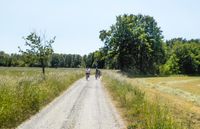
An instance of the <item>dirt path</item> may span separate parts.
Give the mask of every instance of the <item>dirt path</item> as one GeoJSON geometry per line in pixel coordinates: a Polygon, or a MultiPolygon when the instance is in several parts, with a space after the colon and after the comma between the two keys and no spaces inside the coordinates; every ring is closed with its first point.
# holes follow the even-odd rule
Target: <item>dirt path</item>
{"type": "Polygon", "coordinates": [[[69,89],[51,103],[37,114],[19,126],[17,129],[123,129],[124,125],[121,119],[107,94],[106,93],[99,80],[95,80],[93,76],[87,82],[84,78],[78,81],[69,89]]]}

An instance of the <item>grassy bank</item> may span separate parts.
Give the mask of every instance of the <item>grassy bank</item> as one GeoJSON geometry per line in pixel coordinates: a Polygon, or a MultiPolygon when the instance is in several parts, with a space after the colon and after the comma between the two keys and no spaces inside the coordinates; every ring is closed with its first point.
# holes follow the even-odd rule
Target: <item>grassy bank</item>
{"type": "Polygon", "coordinates": [[[137,129],[135,128],[142,129],[179,129],[190,128],[188,127],[183,127],[179,121],[175,120],[168,107],[159,103],[159,99],[156,100],[158,101],[154,101],[148,100],[148,99],[143,91],[138,87],[133,85],[129,83],[124,79],[115,73],[116,74],[110,74],[113,72],[104,72],[103,77],[103,81],[105,85],[105,86],[111,94],[113,98],[117,103],[120,107],[122,111],[122,113],[124,117],[127,121],[127,128],[130,129],[137,129]]]}
{"type": "Polygon", "coordinates": [[[84,70],[76,69],[47,69],[46,76],[46,80],[43,80],[41,74],[41,69],[35,68],[0,68],[0,128],[7,129],[15,127],[23,121],[40,110],[40,109],[51,101],[63,91],[67,89],[71,84],[80,78],[84,76],[84,70]]]}

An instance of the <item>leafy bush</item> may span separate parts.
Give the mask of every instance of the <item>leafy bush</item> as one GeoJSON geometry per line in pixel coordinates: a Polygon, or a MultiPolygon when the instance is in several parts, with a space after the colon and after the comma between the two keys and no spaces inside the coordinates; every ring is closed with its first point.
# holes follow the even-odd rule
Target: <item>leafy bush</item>
{"type": "Polygon", "coordinates": [[[160,66],[160,73],[163,74],[196,74],[200,74],[200,45],[199,43],[191,42],[185,42],[187,43],[179,42],[175,42],[171,47],[171,48],[168,53],[171,53],[168,59],[164,65],[160,66]]]}
{"type": "Polygon", "coordinates": [[[176,55],[171,55],[173,56],[170,56],[169,60],[167,60],[166,64],[165,64],[161,66],[160,67],[160,74],[168,75],[175,74],[179,74],[180,72],[180,70],[178,62],[179,60],[176,55]]]}

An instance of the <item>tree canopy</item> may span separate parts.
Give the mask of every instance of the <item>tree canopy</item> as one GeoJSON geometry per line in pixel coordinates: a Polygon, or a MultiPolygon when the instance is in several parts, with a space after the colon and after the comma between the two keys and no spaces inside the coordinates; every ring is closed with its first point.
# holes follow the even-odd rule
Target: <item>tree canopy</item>
{"type": "Polygon", "coordinates": [[[25,46],[29,47],[24,51],[19,47],[20,50],[19,50],[25,57],[25,59],[27,63],[31,63],[39,61],[40,64],[38,64],[42,67],[42,71],[44,75],[45,73],[45,68],[50,57],[53,52],[52,44],[54,43],[55,39],[55,37],[52,38],[54,39],[46,40],[45,35],[43,35],[43,37],[35,33],[37,32],[30,32],[32,33],[25,38],[24,37],[25,42],[25,46]]]}
{"type": "Polygon", "coordinates": [[[129,15],[123,14],[125,15],[121,15],[116,18],[116,22],[115,24],[111,26],[109,30],[104,30],[100,31],[100,38],[105,44],[105,48],[107,48],[107,53],[109,56],[109,58],[115,59],[117,60],[112,63],[116,63],[119,65],[115,65],[120,69],[125,70],[132,70],[143,73],[154,73],[158,70],[158,66],[162,61],[162,56],[164,55],[163,44],[163,40],[162,31],[161,31],[153,17],[142,15],[129,15]]]}
{"type": "Polygon", "coordinates": [[[200,74],[200,43],[198,39],[194,40],[195,39],[189,40],[180,40],[181,38],[177,39],[173,39],[167,42],[168,48],[167,52],[168,54],[167,60],[165,64],[160,67],[161,73],[166,74],[200,74]]]}

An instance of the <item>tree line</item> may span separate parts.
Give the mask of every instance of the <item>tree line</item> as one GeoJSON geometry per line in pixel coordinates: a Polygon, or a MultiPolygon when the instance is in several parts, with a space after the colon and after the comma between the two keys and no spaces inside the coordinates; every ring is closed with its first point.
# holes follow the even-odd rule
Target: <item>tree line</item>
{"type": "Polygon", "coordinates": [[[21,54],[7,54],[1,50],[0,55],[0,66],[15,66],[46,67],[57,67],[78,68],[83,67],[111,69],[119,69],[125,71],[132,72],[136,74],[200,74],[200,39],[195,39],[187,40],[183,38],[175,38],[170,40],[164,41],[164,36],[162,35],[162,31],[153,17],[146,15],[142,15],[124,14],[116,17],[116,22],[112,25],[106,30],[101,30],[99,37],[102,42],[104,42],[104,46],[100,48],[100,49],[83,56],[76,54],[63,54],[53,53],[53,49],[50,44],[54,43],[55,37],[49,40],[42,38],[33,32],[25,38],[25,45],[29,47],[26,51],[20,50],[21,54]]]}
{"type": "Polygon", "coordinates": [[[181,38],[175,38],[170,40],[164,41],[164,36],[162,35],[162,31],[160,27],[158,27],[157,23],[153,17],[146,15],[135,15],[131,14],[131,15],[124,14],[116,17],[116,23],[110,26],[110,28],[106,30],[101,30],[99,37],[104,43],[104,47],[100,48],[99,50],[94,52],[93,55],[100,63],[102,68],[119,69],[125,71],[132,72],[138,74],[196,74],[200,74],[200,39],[194,39],[188,40],[181,38]]]}
{"type": "MultiPolygon", "coordinates": [[[[48,61],[46,65],[46,67],[52,67],[56,68],[60,67],[73,68],[78,68],[82,67],[82,56],[78,54],[65,54],[53,53],[48,61]]],[[[25,58],[26,58],[25,55],[19,54],[8,54],[3,51],[0,51],[0,66],[11,67],[41,67],[41,62],[38,61],[34,62],[27,62],[25,58]]]]}

